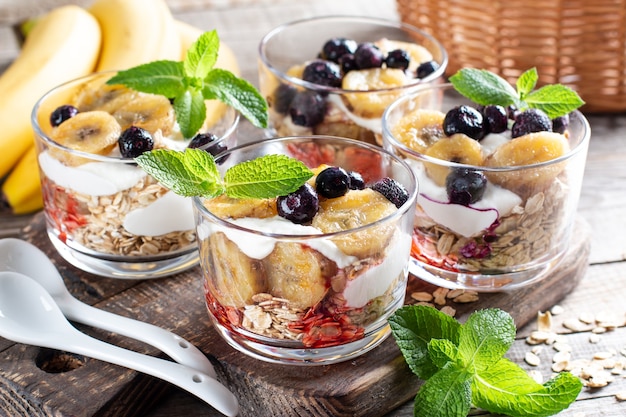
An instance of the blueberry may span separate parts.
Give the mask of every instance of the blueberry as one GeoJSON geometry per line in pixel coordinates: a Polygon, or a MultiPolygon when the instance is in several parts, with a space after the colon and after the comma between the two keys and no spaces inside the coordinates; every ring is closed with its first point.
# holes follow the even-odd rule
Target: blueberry
{"type": "Polygon", "coordinates": [[[275,111],[276,111],[280,114],[287,114],[289,111],[289,107],[294,97],[298,90],[293,86],[288,84],[280,84],[274,92],[271,102],[275,111]]]}
{"type": "Polygon", "coordinates": [[[409,195],[407,191],[402,184],[393,179],[389,177],[385,177],[370,185],[369,188],[370,188],[380,193],[385,197],[399,209],[408,199],[409,195]]]}
{"type": "Polygon", "coordinates": [[[61,105],[52,112],[50,116],[50,123],[52,127],[57,127],[66,120],[75,116],[79,112],[77,108],[71,105],[61,105]]]}
{"type": "Polygon", "coordinates": [[[514,121],[515,121],[517,117],[521,112],[515,105],[510,105],[506,107],[508,118],[514,121]]]}
{"type": "Polygon", "coordinates": [[[453,108],[447,112],[444,118],[443,127],[444,132],[448,137],[458,133],[464,134],[476,140],[481,140],[486,134],[483,115],[476,108],[466,105],[462,105],[453,108]]]}
{"type": "Polygon", "coordinates": [[[327,104],[323,96],[315,91],[306,90],[295,95],[289,107],[289,113],[294,124],[299,126],[312,127],[322,122],[325,116],[327,104]]]}
{"type": "Polygon", "coordinates": [[[357,42],[351,39],[341,38],[334,38],[327,41],[323,46],[321,55],[323,58],[336,63],[339,63],[339,61],[344,55],[348,54],[352,54],[355,52],[358,45],[357,42]]]}
{"type": "Polygon", "coordinates": [[[214,156],[216,156],[223,152],[227,150],[226,146],[220,143],[213,143],[218,140],[217,136],[211,133],[199,133],[192,138],[187,147],[192,148],[202,149],[214,156]]]}
{"type": "Polygon", "coordinates": [[[357,70],[358,68],[354,54],[346,54],[339,59],[339,64],[344,74],[348,72],[353,70],[357,70]]]}
{"type": "Polygon", "coordinates": [[[511,136],[514,138],[535,132],[548,131],[552,131],[552,121],[541,109],[530,108],[520,113],[517,117],[511,129],[511,136]]]}
{"type": "Polygon", "coordinates": [[[145,152],[152,150],[154,146],[154,141],[150,133],[146,130],[142,128],[134,126],[131,126],[123,131],[118,140],[118,144],[121,155],[125,158],[134,158],[145,152]]]}
{"type": "Polygon", "coordinates": [[[355,171],[348,171],[348,175],[350,180],[349,188],[355,190],[361,190],[365,188],[365,183],[361,174],[355,171]]]}
{"type": "Polygon", "coordinates": [[[306,65],[303,71],[302,79],[309,82],[324,86],[333,87],[341,87],[342,79],[341,70],[339,65],[333,62],[325,60],[317,59],[306,65]]]}
{"type": "Polygon", "coordinates": [[[285,196],[281,196],[277,198],[277,211],[280,216],[293,222],[293,223],[302,224],[310,222],[317,213],[319,206],[319,200],[318,196],[313,188],[309,183],[306,183],[295,191],[285,196]]]}
{"type": "Polygon", "coordinates": [[[452,170],[446,179],[446,191],[450,202],[456,204],[467,206],[478,201],[483,197],[487,183],[485,175],[480,171],[464,168],[457,168],[452,170]]]}
{"type": "Polygon", "coordinates": [[[408,69],[410,61],[410,57],[408,53],[404,50],[400,49],[396,49],[389,52],[385,60],[387,67],[392,68],[400,69],[404,71],[408,69]]]}
{"type": "Polygon", "coordinates": [[[333,166],[324,169],[317,175],[315,183],[316,189],[318,194],[326,198],[334,198],[342,196],[346,194],[350,186],[350,178],[348,173],[342,168],[333,166]]]}
{"type": "Polygon", "coordinates": [[[439,69],[439,65],[436,61],[432,60],[431,61],[427,61],[422,63],[417,67],[416,72],[416,78],[422,79],[426,77],[434,72],[438,69],[439,69]]]}
{"type": "Polygon", "coordinates": [[[482,111],[487,131],[487,132],[492,133],[499,133],[503,132],[507,130],[508,124],[508,116],[507,111],[504,107],[497,105],[486,105],[482,111]]]}
{"type": "Polygon", "coordinates": [[[354,54],[355,59],[358,69],[378,68],[381,67],[384,61],[384,56],[381,50],[376,46],[372,43],[367,42],[359,44],[354,54]]]}
{"type": "Polygon", "coordinates": [[[552,130],[557,133],[564,134],[568,127],[570,122],[569,114],[565,114],[567,115],[560,116],[553,119],[552,120],[552,130]]]}

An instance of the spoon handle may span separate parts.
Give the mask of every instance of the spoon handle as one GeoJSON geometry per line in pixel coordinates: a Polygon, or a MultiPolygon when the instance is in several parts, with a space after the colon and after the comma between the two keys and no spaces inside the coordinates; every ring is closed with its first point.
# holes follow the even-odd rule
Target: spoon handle
{"type": "Polygon", "coordinates": [[[47,347],[83,355],[138,371],[169,382],[196,396],[226,416],[236,416],[239,408],[236,397],[223,385],[215,379],[195,369],[177,363],[128,350],[91,337],[71,327],[65,331],[58,333],[56,337],[48,338],[49,342],[47,347]]]}
{"type": "Polygon", "coordinates": [[[183,338],[167,330],[151,324],[112,313],[91,306],[71,297],[64,297],[56,302],[68,319],[135,339],[151,345],[161,350],[178,363],[194,368],[207,375],[216,378],[216,373],[210,361],[198,348],[183,338]]]}

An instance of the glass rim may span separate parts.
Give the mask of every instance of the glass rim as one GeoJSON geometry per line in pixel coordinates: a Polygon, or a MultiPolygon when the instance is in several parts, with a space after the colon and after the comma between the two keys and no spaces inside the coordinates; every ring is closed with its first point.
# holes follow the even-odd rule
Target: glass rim
{"type": "Polygon", "coordinates": [[[261,40],[258,47],[258,52],[261,62],[278,78],[289,83],[311,90],[321,91],[329,93],[340,94],[351,94],[380,93],[391,92],[401,90],[409,90],[438,79],[444,74],[448,64],[448,54],[442,43],[433,36],[415,26],[404,22],[381,18],[362,16],[340,15],[327,15],[323,16],[317,16],[295,20],[280,25],[274,28],[264,35],[261,40]],[[330,21],[345,21],[375,24],[405,31],[416,34],[426,39],[437,47],[441,55],[441,60],[439,68],[429,75],[422,79],[415,78],[415,82],[400,86],[366,90],[351,90],[328,86],[321,85],[306,81],[289,75],[272,65],[265,52],[268,42],[276,35],[287,29],[306,23],[325,20],[330,21]]]}
{"type": "Polygon", "coordinates": [[[521,171],[540,168],[561,163],[572,158],[579,153],[586,149],[591,135],[590,125],[587,119],[581,111],[575,110],[569,113],[575,115],[582,125],[583,131],[581,140],[576,145],[563,155],[547,161],[526,165],[521,165],[502,167],[491,167],[467,164],[440,159],[429,156],[419,152],[409,147],[400,141],[391,133],[391,129],[388,122],[392,113],[401,106],[413,100],[419,95],[430,91],[451,89],[454,86],[450,83],[435,85],[424,85],[409,94],[404,95],[393,102],[387,107],[382,116],[382,131],[383,141],[407,154],[413,158],[418,160],[436,165],[452,168],[465,168],[487,172],[510,172],[521,171]]]}
{"type": "Polygon", "coordinates": [[[408,173],[408,177],[411,182],[410,186],[403,184],[409,193],[409,198],[402,206],[392,213],[374,222],[351,229],[329,233],[307,234],[290,234],[266,232],[241,226],[226,219],[221,218],[209,211],[203,203],[206,198],[197,196],[192,197],[194,207],[202,217],[207,217],[218,226],[268,238],[293,241],[301,241],[315,239],[330,239],[360,232],[400,218],[412,209],[417,200],[419,189],[418,181],[412,169],[404,160],[382,148],[358,140],[326,135],[312,135],[310,136],[290,136],[256,140],[251,142],[234,147],[220,154],[217,158],[225,158],[242,149],[249,149],[263,145],[270,145],[274,143],[295,141],[312,142],[319,141],[340,142],[358,146],[386,156],[398,164],[408,173]]]}
{"type": "MultiPolygon", "coordinates": [[[[82,82],[92,79],[103,78],[110,74],[116,74],[118,70],[107,70],[88,74],[62,83],[52,88],[42,95],[36,102],[31,112],[30,118],[32,127],[36,137],[40,138],[49,146],[76,156],[96,162],[104,162],[126,164],[136,164],[133,158],[125,158],[121,156],[112,156],[95,154],[73,149],[63,145],[55,141],[44,132],[38,120],[38,116],[39,110],[44,102],[55,93],[74,84],[78,85],[82,82]]],[[[232,115],[232,122],[225,132],[219,137],[217,141],[211,143],[212,146],[220,143],[233,135],[239,125],[240,119],[240,113],[227,104],[227,110],[224,116],[228,115],[232,115]]]]}

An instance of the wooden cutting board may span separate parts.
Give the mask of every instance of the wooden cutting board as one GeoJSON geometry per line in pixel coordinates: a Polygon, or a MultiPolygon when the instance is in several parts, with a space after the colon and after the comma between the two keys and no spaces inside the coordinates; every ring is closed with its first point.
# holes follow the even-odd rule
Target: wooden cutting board
{"type": "MultiPolygon", "coordinates": [[[[117,280],[93,276],[76,269],[60,258],[52,246],[45,231],[43,215],[39,215],[23,230],[22,237],[40,248],[55,262],[71,292],[79,299],[103,309],[149,322],[173,331],[198,346],[214,363],[220,380],[232,389],[239,400],[242,416],[268,417],[287,414],[301,416],[380,416],[414,397],[420,382],[409,370],[392,337],[370,352],[354,360],[334,365],[307,367],[268,364],[239,353],[222,341],[210,324],[203,301],[202,280],[199,267],[169,278],[141,281],[117,280]]],[[[73,417],[111,416],[122,417],[143,415],[171,385],[136,372],[92,359],[15,343],[0,338],[0,415],[36,417],[40,416],[73,417]]],[[[590,232],[586,223],[578,219],[571,247],[556,271],[544,280],[528,287],[509,292],[481,294],[477,302],[462,304],[448,303],[457,310],[457,318],[462,321],[474,310],[489,307],[497,307],[509,311],[519,328],[534,319],[540,310],[547,310],[574,289],[586,271],[590,247],[590,232]]],[[[162,355],[159,351],[145,344],[102,331],[77,325],[82,331],[115,344],[152,355],[162,355]]],[[[407,294],[417,291],[434,291],[436,287],[411,277],[407,294]]],[[[208,406],[206,415],[219,415],[208,406]]]]}

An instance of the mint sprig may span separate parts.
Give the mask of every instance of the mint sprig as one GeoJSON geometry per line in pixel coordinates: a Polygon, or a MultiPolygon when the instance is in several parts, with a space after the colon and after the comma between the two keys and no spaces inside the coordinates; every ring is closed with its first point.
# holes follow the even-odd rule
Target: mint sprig
{"type": "Polygon", "coordinates": [[[135,159],[139,166],[163,185],[179,195],[187,197],[196,196],[211,198],[216,197],[224,193],[233,198],[271,198],[288,194],[295,191],[313,176],[313,172],[300,161],[285,155],[272,154],[236,164],[226,171],[222,179],[214,159],[208,152],[200,149],[188,149],[181,151],[160,149],[144,153],[135,159]]]}
{"type": "Polygon", "coordinates": [[[450,77],[450,81],[459,93],[478,104],[485,105],[491,104],[505,106],[513,105],[522,111],[529,108],[536,108],[542,110],[552,119],[565,115],[585,104],[578,94],[570,88],[561,84],[551,84],[535,89],[538,79],[538,74],[536,68],[531,68],[518,77],[515,88],[498,75],[483,69],[464,68],[450,77]]]}
{"type": "Polygon", "coordinates": [[[121,84],[140,92],[162,95],[173,101],[173,106],[181,132],[185,138],[192,138],[202,126],[206,118],[206,109],[205,100],[217,99],[237,110],[255,126],[265,128],[268,122],[267,104],[265,100],[252,84],[224,69],[214,68],[218,56],[219,40],[218,33],[214,30],[202,34],[191,46],[182,62],[166,60],[154,61],[121,71],[107,81],[107,84],[121,84]]]}
{"type": "Polygon", "coordinates": [[[411,370],[425,381],[415,397],[414,417],[466,417],[472,405],[491,412],[517,417],[547,417],[558,413],[575,401],[582,388],[582,383],[578,378],[567,372],[563,372],[543,385],[536,382],[521,368],[504,356],[514,341],[516,331],[512,317],[500,309],[487,309],[474,312],[463,325],[434,308],[425,306],[405,306],[396,311],[389,320],[393,335],[411,370]]]}

